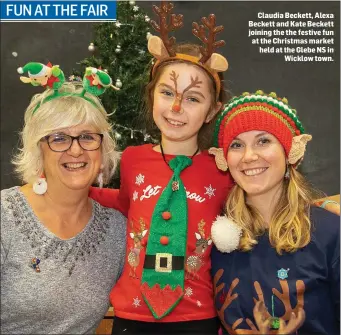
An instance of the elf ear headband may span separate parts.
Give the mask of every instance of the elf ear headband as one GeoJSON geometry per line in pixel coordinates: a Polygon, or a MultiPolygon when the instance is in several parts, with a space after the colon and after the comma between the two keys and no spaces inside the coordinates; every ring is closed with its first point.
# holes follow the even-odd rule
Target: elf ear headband
{"type": "Polygon", "coordinates": [[[59,90],[65,82],[65,77],[63,72],[59,67],[59,65],[52,65],[50,62],[46,65],[35,62],[29,62],[23,67],[18,68],[18,74],[28,73],[28,77],[21,76],[20,80],[25,83],[30,83],[34,86],[41,86],[47,89],[53,90],[53,94],[48,96],[34,108],[33,115],[41,105],[41,104],[63,96],[75,96],[80,97],[88,101],[96,107],[98,107],[95,102],[95,101],[85,95],[86,92],[96,96],[103,94],[108,87],[118,90],[120,89],[112,85],[112,79],[105,71],[91,67],[86,68],[82,83],[83,85],[83,89],[81,93],[77,93],[59,92],[59,90]]]}
{"type": "Polygon", "coordinates": [[[216,27],[216,19],[214,14],[210,14],[208,18],[204,17],[201,19],[203,26],[193,21],[192,28],[192,33],[202,41],[204,45],[200,47],[201,57],[190,56],[186,54],[176,53],[174,48],[176,39],[173,37],[168,38],[168,33],[182,27],[183,25],[183,15],[170,14],[174,6],[173,4],[166,1],[161,1],[161,7],[153,6],[153,11],[159,16],[159,25],[154,21],[150,22],[153,28],[160,33],[161,38],[157,36],[150,37],[148,41],[148,50],[157,60],[152,69],[152,76],[154,76],[157,68],[164,62],[178,59],[193,63],[203,68],[213,77],[216,87],[216,98],[218,99],[221,87],[220,80],[218,73],[228,70],[228,63],[225,57],[214,52],[217,48],[225,45],[225,40],[216,41],[216,35],[224,30],[222,25],[216,27]],[[170,18],[167,24],[168,16],[170,18]],[[208,30],[207,35],[205,30],[208,30]]]}

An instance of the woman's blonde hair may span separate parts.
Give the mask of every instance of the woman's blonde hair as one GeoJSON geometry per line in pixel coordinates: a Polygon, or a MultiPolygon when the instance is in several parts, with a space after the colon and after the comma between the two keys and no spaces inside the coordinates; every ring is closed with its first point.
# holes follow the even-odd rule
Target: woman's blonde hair
{"type": "MultiPolygon", "coordinates": [[[[269,224],[269,241],[279,255],[283,252],[294,252],[308,244],[311,240],[311,231],[313,228],[310,219],[310,207],[313,201],[324,196],[321,192],[313,188],[300,173],[291,166],[288,166],[290,176],[288,180],[284,179],[282,193],[275,208],[273,215],[269,224]]],[[[257,209],[246,203],[245,193],[241,187],[236,184],[232,189],[227,200],[225,209],[227,216],[237,224],[243,231],[239,246],[239,250],[244,251],[249,251],[258,243],[257,238],[265,233],[267,228],[261,215],[257,209]]]]}
{"type": "Polygon", "coordinates": [[[85,97],[91,99],[92,103],[79,96],[83,89],[82,84],[66,83],[59,89],[59,93],[66,93],[71,95],[62,96],[58,97],[44,103],[45,98],[53,94],[53,90],[47,90],[43,93],[34,95],[25,113],[24,126],[21,134],[21,145],[18,152],[14,157],[12,162],[15,166],[15,170],[24,183],[34,183],[40,176],[43,172],[43,158],[40,146],[40,140],[45,136],[57,131],[59,129],[71,127],[83,124],[91,125],[100,133],[104,134],[102,145],[103,182],[108,183],[114,172],[119,158],[119,153],[115,151],[116,145],[112,135],[111,125],[108,121],[108,115],[97,97],[89,93],[85,93],[85,97]],[[39,106],[37,110],[34,109],[39,106]]]}

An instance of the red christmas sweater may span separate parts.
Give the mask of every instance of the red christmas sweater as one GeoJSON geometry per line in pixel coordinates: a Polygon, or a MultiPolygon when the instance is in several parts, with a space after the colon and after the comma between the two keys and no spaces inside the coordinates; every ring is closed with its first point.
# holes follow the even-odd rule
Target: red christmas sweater
{"type": "MultiPolygon", "coordinates": [[[[146,248],[152,214],[161,193],[168,183],[173,173],[162,157],[161,153],[154,151],[151,143],[140,146],[127,148],[122,155],[120,170],[121,178],[121,190],[91,188],[90,196],[105,206],[117,209],[127,216],[127,245],[125,266],[121,277],[112,290],[110,296],[110,300],[118,317],[133,320],[153,322],[172,322],[208,319],[216,316],[214,305],[212,282],[210,272],[211,268],[210,255],[212,244],[210,237],[211,226],[217,215],[219,215],[232,183],[229,173],[223,173],[217,169],[213,157],[206,152],[202,152],[194,157],[192,165],[181,172],[181,178],[186,189],[188,205],[188,241],[187,245],[185,291],[184,297],[171,313],[160,320],[155,320],[140,292],[140,287],[146,248]]],[[[176,156],[165,155],[167,162],[176,156]]]]}

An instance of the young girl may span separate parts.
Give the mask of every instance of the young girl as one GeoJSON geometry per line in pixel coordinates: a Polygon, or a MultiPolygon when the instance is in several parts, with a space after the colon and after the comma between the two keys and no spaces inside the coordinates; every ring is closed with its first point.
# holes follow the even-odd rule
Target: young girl
{"type": "MultiPolygon", "coordinates": [[[[122,276],[109,296],[115,311],[114,333],[165,333],[217,334],[218,324],[214,307],[210,272],[211,224],[219,212],[232,183],[228,175],[216,169],[213,157],[199,147],[199,133],[215,116],[222,106],[223,85],[218,72],[227,70],[227,62],[224,57],[212,52],[223,41],[208,43],[203,50],[203,57],[196,45],[174,45],[166,35],[168,30],[181,25],[182,16],[172,16],[169,27],[161,18],[160,25],[153,23],[156,29],[160,31],[163,40],[155,35],[148,40],[148,48],[157,60],[152,69],[150,82],[147,88],[147,100],[150,112],[161,133],[161,144],[154,146],[150,144],[127,148],[123,153],[121,161],[121,186],[119,194],[111,190],[92,189],[91,196],[104,204],[120,209],[128,218],[127,250],[126,263],[122,276]]],[[[212,30],[221,31],[223,27],[215,27],[215,19],[213,15],[203,21],[209,29],[208,34],[215,34],[212,30]]],[[[156,11],[161,16],[167,15],[172,5],[164,3],[156,11]]],[[[197,27],[193,34],[203,34],[204,28],[197,27]]]]}
{"type": "Polygon", "coordinates": [[[127,253],[125,267],[121,278],[111,293],[110,299],[115,311],[113,333],[167,333],[217,334],[217,323],[210,272],[210,254],[212,243],[210,234],[211,224],[221,210],[227,194],[232,185],[230,175],[216,169],[213,158],[199,146],[205,127],[217,114],[223,103],[223,86],[220,72],[227,69],[227,61],[220,54],[210,53],[224,41],[215,41],[214,35],[223,29],[215,26],[215,17],[203,18],[203,27],[194,24],[194,34],[205,41],[205,26],[212,42],[202,49],[194,45],[174,45],[172,39],[168,39],[166,32],[182,25],[182,17],[173,15],[168,26],[165,19],[172,8],[171,4],[164,3],[160,8],[154,7],[160,18],[160,24],[152,23],[162,36],[162,40],[155,35],[148,40],[149,51],[157,58],[151,72],[151,79],[146,92],[149,111],[161,133],[161,143],[155,146],[150,144],[127,148],[123,153],[121,163],[121,190],[99,189],[93,188],[90,195],[103,205],[118,209],[128,217],[127,253]]]}
{"type": "Polygon", "coordinates": [[[230,192],[225,208],[226,217],[219,217],[212,227],[212,236],[215,246],[212,250],[212,272],[214,277],[215,303],[218,313],[227,334],[340,334],[339,312],[340,282],[340,224],[339,217],[321,208],[311,205],[317,194],[296,169],[304,155],[306,144],[312,137],[307,135],[294,110],[289,106],[287,100],[278,98],[275,93],[267,95],[260,91],[253,94],[246,94],[232,100],[227,106],[217,122],[215,141],[220,150],[215,150],[218,167],[224,171],[228,168],[236,184],[230,192]]]}

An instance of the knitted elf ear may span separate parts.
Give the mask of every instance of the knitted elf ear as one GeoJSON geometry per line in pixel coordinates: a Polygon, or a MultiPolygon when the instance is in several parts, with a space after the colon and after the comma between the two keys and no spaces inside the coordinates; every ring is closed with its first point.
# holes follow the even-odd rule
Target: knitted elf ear
{"type": "Polygon", "coordinates": [[[288,163],[292,165],[293,165],[299,162],[303,157],[306,149],[306,143],[312,139],[312,136],[308,134],[304,134],[297,136],[293,137],[292,144],[288,157],[288,163]]]}
{"type": "Polygon", "coordinates": [[[213,154],[215,157],[215,162],[219,170],[220,169],[222,171],[227,171],[228,169],[227,161],[226,160],[224,156],[224,152],[222,148],[217,148],[213,147],[208,150],[209,154],[213,154]]]}

